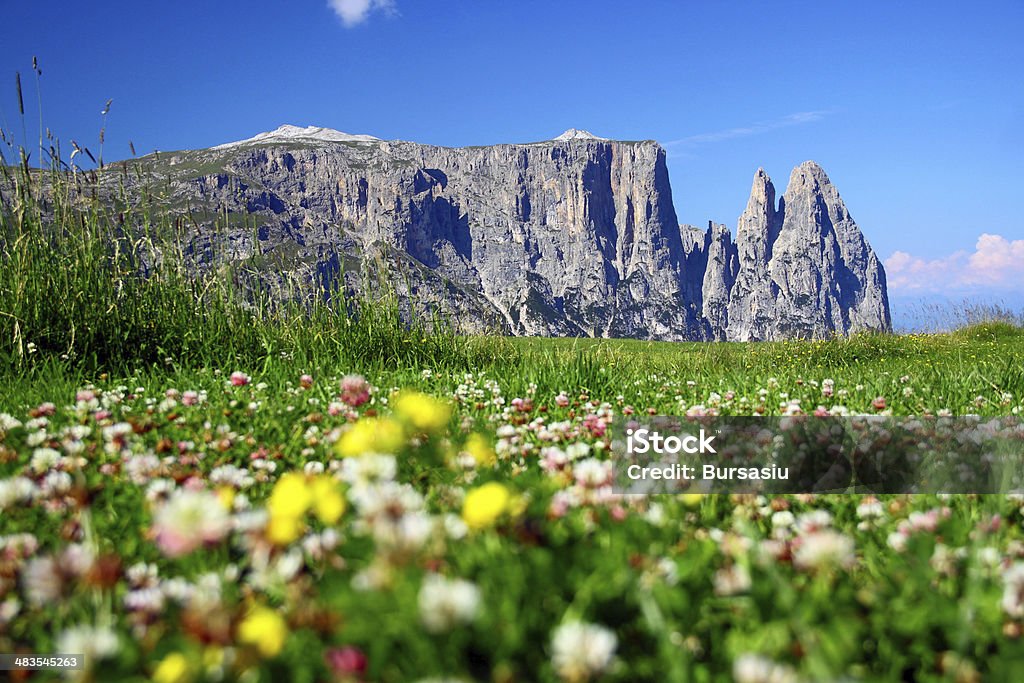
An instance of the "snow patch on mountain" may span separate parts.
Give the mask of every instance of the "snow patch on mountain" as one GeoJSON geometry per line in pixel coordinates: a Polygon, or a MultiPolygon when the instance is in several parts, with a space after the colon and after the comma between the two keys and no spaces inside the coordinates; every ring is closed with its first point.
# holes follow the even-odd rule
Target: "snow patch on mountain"
{"type": "Polygon", "coordinates": [[[588,131],[574,128],[570,128],[560,135],[552,139],[555,141],[582,140],[594,140],[605,141],[609,139],[607,138],[600,137],[593,134],[588,131]]]}
{"type": "Polygon", "coordinates": [[[358,134],[351,134],[328,128],[312,126],[300,127],[286,124],[272,131],[264,132],[247,139],[223,144],[214,147],[211,149],[225,149],[250,144],[289,142],[377,142],[381,140],[374,136],[358,134]]]}

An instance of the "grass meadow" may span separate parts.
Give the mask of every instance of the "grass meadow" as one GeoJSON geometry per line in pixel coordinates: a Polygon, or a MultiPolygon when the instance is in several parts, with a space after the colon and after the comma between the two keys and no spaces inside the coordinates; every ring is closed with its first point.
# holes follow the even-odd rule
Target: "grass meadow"
{"type": "Polygon", "coordinates": [[[90,193],[103,175],[129,169],[38,171],[22,153],[6,160],[0,180],[0,654],[86,654],[86,667],[73,673],[7,671],[14,680],[156,681],[162,683],[217,681],[740,681],[1011,681],[1024,679],[1024,495],[695,495],[622,498],[610,491],[607,456],[611,425],[632,415],[975,415],[998,420],[1024,411],[1024,330],[1006,322],[980,323],[951,333],[748,344],[461,337],[441,320],[402,322],[394,299],[327,300],[302,289],[282,304],[253,289],[246,263],[197,274],[175,253],[175,218],[140,204],[114,212],[90,193]]]}

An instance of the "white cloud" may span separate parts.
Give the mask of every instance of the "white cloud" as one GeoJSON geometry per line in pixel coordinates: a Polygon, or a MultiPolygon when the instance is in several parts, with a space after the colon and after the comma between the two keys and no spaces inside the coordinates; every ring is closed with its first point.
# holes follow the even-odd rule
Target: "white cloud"
{"type": "Polygon", "coordinates": [[[328,0],[328,4],[338,16],[346,27],[352,27],[364,21],[370,13],[376,10],[382,10],[388,12],[395,12],[394,0],[328,0]]]}
{"type": "Polygon", "coordinates": [[[828,115],[833,114],[836,110],[829,110],[798,112],[770,121],[764,121],[745,126],[689,136],[665,143],[665,147],[690,146],[711,143],[768,132],[777,129],[819,121],[828,115]]]}
{"type": "Polygon", "coordinates": [[[889,290],[897,292],[938,292],[953,293],[981,289],[1001,289],[1024,290],[1024,239],[1008,240],[1003,236],[984,233],[978,237],[973,253],[961,250],[944,257],[933,259],[924,259],[902,251],[896,251],[884,262],[889,290]]]}

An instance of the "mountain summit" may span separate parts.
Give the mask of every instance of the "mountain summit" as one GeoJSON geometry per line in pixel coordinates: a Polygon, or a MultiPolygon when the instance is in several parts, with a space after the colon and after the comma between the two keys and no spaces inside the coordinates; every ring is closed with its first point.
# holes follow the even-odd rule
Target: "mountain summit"
{"type": "Polygon", "coordinates": [[[792,171],[786,191],[775,206],[775,189],[770,178],[760,169],[755,176],[748,205],[739,220],[736,250],[739,267],[729,303],[729,338],[743,341],[798,336],[822,337],[837,331],[891,328],[884,270],[823,169],[816,162],[806,161],[792,171]]]}
{"type": "Polygon", "coordinates": [[[259,144],[293,142],[377,142],[381,139],[368,135],[354,135],[328,128],[311,126],[303,128],[286,124],[272,131],[261,133],[247,139],[220,145],[211,148],[215,150],[225,149],[250,144],[259,144]]]}
{"type": "Polygon", "coordinates": [[[555,141],[582,140],[589,140],[606,141],[609,139],[596,136],[588,131],[574,128],[570,128],[560,135],[552,139],[555,141]]]}
{"type": "Polygon", "coordinates": [[[624,337],[671,340],[759,340],[817,337],[891,328],[884,271],[824,171],[811,161],[794,169],[785,193],[777,202],[774,184],[762,169],[755,174],[748,205],[739,218],[735,237],[725,225],[710,224],[707,229],[677,224],[664,149],[654,141],[618,142],[573,129],[548,142],[452,148],[350,135],[329,129],[286,126],[235,144],[146,158],[154,178],[169,179],[175,205],[188,212],[185,250],[202,270],[244,260],[265,288],[285,296],[322,291],[323,283],[335,283],[351,293],[393,289],[406,313],[441,313],[468,331],[504,332],[508,334],[624,337]]]}

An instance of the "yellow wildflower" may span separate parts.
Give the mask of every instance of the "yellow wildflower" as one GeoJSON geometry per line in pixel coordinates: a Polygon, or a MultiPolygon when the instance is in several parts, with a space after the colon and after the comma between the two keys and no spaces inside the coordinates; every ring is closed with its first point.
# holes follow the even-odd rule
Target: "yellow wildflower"
{"type": "Polygon", "coordinates": [[[215,492],[219,501],[226,511],[231,512],[236,493],[232,487],[224,485],[217,488],[215,492]]]}
{"type": "Polygon", "coordinates": [[[468,492],[463,503],[462,517],[467,526],[472,529],[481,529],[491,526],[508,510],[512,498],[508,489],[502,484],[495,482],[489,482],[468,492]]]}
{"type": "Polygon", "coordinates": [[[699,506],[706,494],[694,493],[689,494],[681,494],[679,497],[685,506],[693,508],[699,506]]]}
{"type": "Polygon", "coordinates": [[[494,464],[497,459],[495,451],[490,445],[487,439],[480,434],[474,433],[469,436],[464,446],[464,451],[472,456],[478,466],[489,466],[494,464]]]}
{"type": "Polygon", "coordinates": [[[350,427],[338,440],[335,445],[336,452],[343,457],[349,457],[360,456],[367,453],[393,453],[401,447],[405,440],[404,432],[400,424],[388,418],[363,418],[350,427]]]}
{"type": "Polygon", "coordinates": [[[187,658],[181,652],[173,652],[164,657],[158,664],[154,670],[152,680],[156,683],[187,683],[192,680],[192,673],[190,664],[187,658]]]}
{"type": "Polygon", "coordinates": [[[345,511],[345,500],[337,483],[330,475],[322,475],[313,479],[310,487],[312,492],[314,512],[321,521],[326,524],[335,524],[345,511]]]}
{"type": "Polygon", "coordinates": [[[278,655],[283,648],[288,635],[287,625],[282,617],[274,610],[261,606],[257,606],[252,609],[239,625],[238,630],[238,639],[241,643],[253,646],[265,658],[272,658],[278,655]]]}
{"type": "Polygon", "coordinates": [[[266,530],[266,536],[273,543],[277,545],[287,545],[295,541],[302,535],[305,530],[306,526],[302,516],[298,517],[287,515],[277,515],[271,514],[266,530]]]}
{"type": "Polygon", "coordinates": [[[419,392],[404,392],[398,396],[394,403],[395,412],[401,420],[410,424],[418,431],[431,432],[438,432],[448,424],[451,414],[451,408],[448,403],[419,392]]]}
{"type": "Polygon", "coordinates": [[[268,502],[268,509],[273,517],[279,516],[299,518],[306,513],[313,501],[313,495],[309,487],[304,474],[299,472],[290,472],[281,476],[275,485],[268,502]]]}

